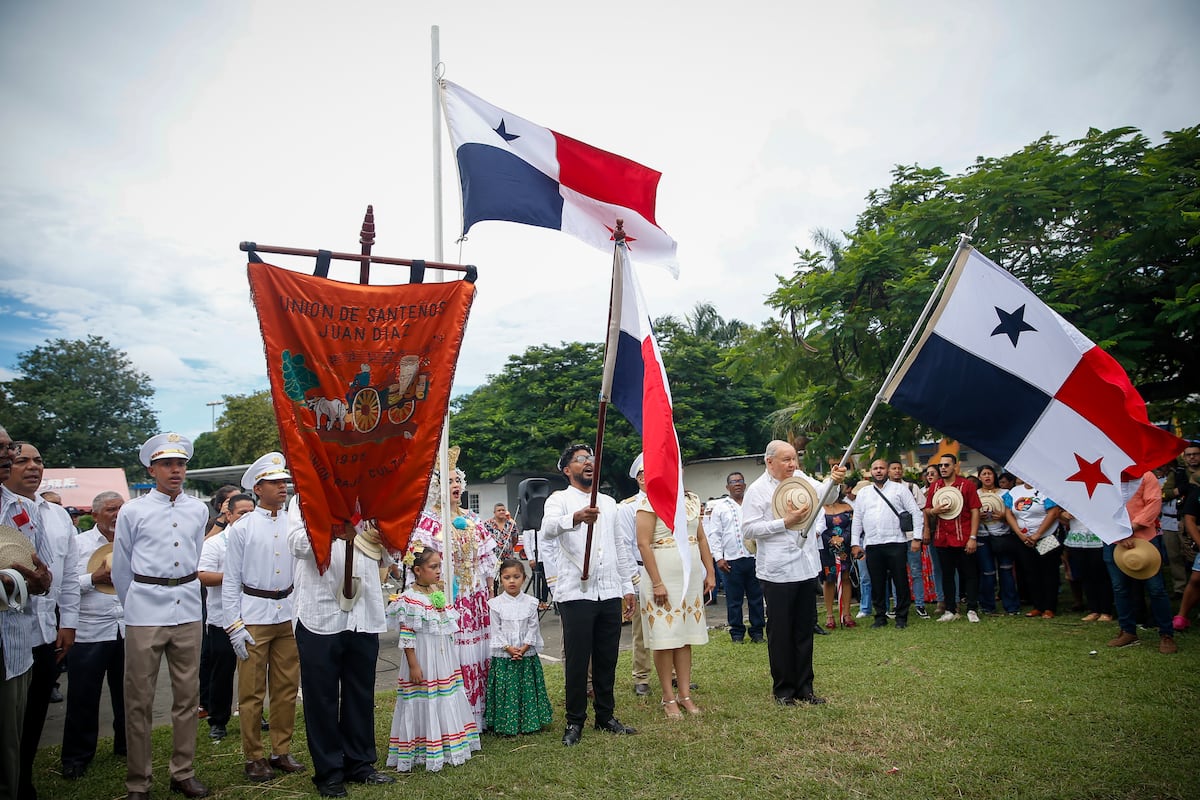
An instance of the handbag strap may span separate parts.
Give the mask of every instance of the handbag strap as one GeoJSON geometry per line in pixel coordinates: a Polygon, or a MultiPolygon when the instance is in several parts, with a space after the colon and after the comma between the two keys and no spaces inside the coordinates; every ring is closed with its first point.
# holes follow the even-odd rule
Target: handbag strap
{"type": "Polygon", "coordinates": [[[884,501],[897,517],[899,520],[900,514],[881,491],[878,486],[873,484],[872,488],[876,491],[876,492],[884,501]]]}

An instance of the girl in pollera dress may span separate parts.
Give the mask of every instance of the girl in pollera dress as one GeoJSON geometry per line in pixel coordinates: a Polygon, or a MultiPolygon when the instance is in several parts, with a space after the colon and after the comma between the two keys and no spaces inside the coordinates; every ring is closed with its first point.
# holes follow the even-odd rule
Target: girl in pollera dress
{"type": "Polygon", "coordinates": [[[490,600],[492,662],[489,668],[485,709],[485,722],[489,731],[508,736],[538,732],[552,720],[552,710],[546,690],[538,652],[544,645],[540,632],[537,598],[522,592],[526,577],[523,562],[509,558],[501,563],[499,575],[502,592],[490,600]]]}
{"type": "Polygon", "coordinates": [[[448,604],[439,582],[441,575],[441,556],[437,551],[417,543],[405,560],[411,567],[415,580],[389,607],[389,614],[397,618],[400,632],[399,644],[406,656],[399,669],[397,698],[389,740],[387,765],[403,772],[409,772],[414,765],[424,765],[427,771],[439,771],[444,764],[461,765],[480,747],[479,734],[471,707],[466,696],[453,635],[457,630],[457,613],[448,604]]]}

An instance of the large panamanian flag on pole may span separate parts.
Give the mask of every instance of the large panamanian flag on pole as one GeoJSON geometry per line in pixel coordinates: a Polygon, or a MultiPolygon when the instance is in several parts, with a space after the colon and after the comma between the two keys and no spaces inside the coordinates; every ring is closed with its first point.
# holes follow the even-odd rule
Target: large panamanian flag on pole
{"type": "Polygon", "coordinates": [[[1120,485],[1177,457],[1185,442],[1150,423],[1144,403],[1121,366],[1010,274],[970,247],[963,249],[952,269],[947,286],[917,345],[882,394],[891,405],[1000,462],[1071,512],[1106,542],[1116,542],[1133,534],[1120,485]]]}
{"type": "Polygon", "coordinates": [[[646,494],[655,514],[673,531],[683,563],[684,587],[685,595],[691,563],[691,553],[688,538],[681,452],[673,420],[672,398],[662,356],[655,338],[643,296],[624,245],[616,244],[614,280],[620,280],[620,290],[619,325],[613,374],[602,381],[602,391],[609,389],[612,402],[642,437],[646,494]]]}
{"type": "Polygon", "coordinates": [[[490,104],[456,84],[443,80],[440,84],[444,111],[458,166],[462,195],[464,236],[476,222],[487,220],[508,221],[560,230],[604,251],[613,246],[613,223],[618,217],[623,220],[632,259],[661,264],[677,276],[676,242],[659,227],[655,218],[656,193],[661,173],[637,163],[543,127],[490,104]]]}

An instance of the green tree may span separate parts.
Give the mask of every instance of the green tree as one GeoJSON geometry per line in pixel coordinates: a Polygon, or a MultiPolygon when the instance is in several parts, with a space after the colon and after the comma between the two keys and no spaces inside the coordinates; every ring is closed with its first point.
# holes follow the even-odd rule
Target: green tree
{"type": "Polygon", "coordinates": [[[116,349],[102,337],[92,335],[83,340],[54,339],[18,355],[17,377],[0,385],[0,421],[14,438],[28,440],[38,445],[47,464],[53,467],[136,467],[141,444],[158,430],[157,418],[149,403],[154,394],[149,377],[136,369],[125,353],[116,349]]]}
{"type": "MultiPolygon", "coordinates": [[[[818,237],[818,250],[800,251],[792,273],[782,277],[768,301],[779,317],[748,337],[728,361],[734,375],[760,374],[788,407],[774,418],[777,430],[812,437],[810,457],[839,456],[879,388],[969,220],[980,217],[974,246],[1011,272],[1124,365],[1158,419],[1196,420],[1200,373],[1196,336],[1200,324],[1200,127],[1165,133],[1165,141],[1156,147],[1134,129],[1089,130],[1083,138],[1063,144],[1049,134],[1010,156],[980,159],[961,176],[949,176],[939,168],[896,167],[890,187],[869,193],[867,206],[843,244],[830,234],[818,237]]],[[[904,449],[935,434],[886,406],[880,407],[863,442],[885,449],[904,449]]],[[[981,414],[991,411],[990,398],[980,398],[981,414]]]]}
{"type": "MultiPolygon", "coordinates": [[[[603,346],[590,343],[563,343],[558,346],[537,346],[509,359],[503,370],[469,395],[455,399],[451,419],[451,442],[464,447],[460,463],[473,479],[492,480],[512,470],[552,471],[562,446],[572,441],[594,442],[603,346]]],[[[672,389],[675,422],[684,460],[753,452],[762,447],[766,416],[774,408],[774,398],[754,375],[736,382],[719,367],[727,350],[712,335],[727,343],[741,334],[744,324],[706,313],[702,326],[690,315],[685,323],[669,316],[656,321],[655,327],[672,389]]],[[[628,465],[641,449],[641,439],[614,406],[608,409],[601,479],[617,495],[632,493],[636,487],[627,475],[628,465]]]]}
{"type": "Polygon", "coordinates": [[[216,435],[217,443],[227,456],[228,464],[250,464],[265,453],[282,450],[269,389],[246,395],[224,395],[224,410],[218,421],[216,435]]]}

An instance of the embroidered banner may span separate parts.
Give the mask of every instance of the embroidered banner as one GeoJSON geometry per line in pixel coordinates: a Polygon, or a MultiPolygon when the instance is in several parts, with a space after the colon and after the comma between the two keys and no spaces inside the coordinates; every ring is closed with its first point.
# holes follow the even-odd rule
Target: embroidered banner
{"type": "Polygon", "coordinates": [[[403,551],[426,498],[466,322],[475,292],[474,284],[466,281],[378,286],[351,284],[315,277],[261,263],[249,263],[248,276],[262,334],[274,408],[282,443],[320,569],[328,567],[333,531],[360,519],[374,519],[387,548],[403,551]]]}

